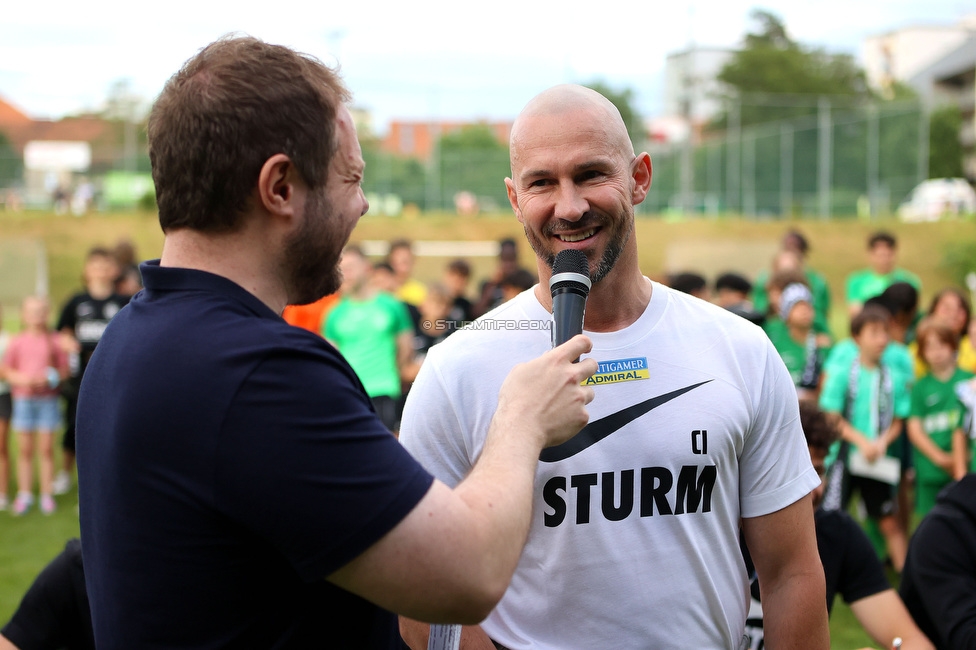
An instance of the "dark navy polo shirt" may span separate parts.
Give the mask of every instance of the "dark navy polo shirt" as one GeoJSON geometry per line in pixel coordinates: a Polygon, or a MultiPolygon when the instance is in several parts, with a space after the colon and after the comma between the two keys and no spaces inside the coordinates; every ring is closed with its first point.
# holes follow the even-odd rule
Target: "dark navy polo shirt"
{"type": "Polygon", "coordinates": [[[284,647],[399,648],[396,616],[326,582],[324,578],[360,554],[401,521],[427,492],[433,480],[379,422],[357,377],[339,353],[319,336],[287,324],[254,296],[226,278],[200,271],[161,267],[155,262],[142,265],[145,288],[110,322],[85,374],[79,402],[77,455],[84,559],[97,645],[101,649],[168,647],[284,647]]]}

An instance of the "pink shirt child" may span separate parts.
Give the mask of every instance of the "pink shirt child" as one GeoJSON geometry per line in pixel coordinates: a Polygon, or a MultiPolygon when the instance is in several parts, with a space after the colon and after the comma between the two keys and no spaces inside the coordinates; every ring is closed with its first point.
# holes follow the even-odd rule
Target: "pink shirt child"
{"type": "MultiPolygon", "coordinates": [[[[67,355],[58,344],[57,334],[49,332],[40,333],[30,332],[22,332],[12,337],[3,360],[5,366],[30,376],[47,379],[57,378],[61,369],[66,367],[68,363],[67,355]],[[56,372],[50,372],[47,368],[54,368],[56,372]]],[[[52,386],[49,380],[42,385],[25,386],[11,385],[12,396],[17,398],[58,396],[57,383],[52,386]]]]}

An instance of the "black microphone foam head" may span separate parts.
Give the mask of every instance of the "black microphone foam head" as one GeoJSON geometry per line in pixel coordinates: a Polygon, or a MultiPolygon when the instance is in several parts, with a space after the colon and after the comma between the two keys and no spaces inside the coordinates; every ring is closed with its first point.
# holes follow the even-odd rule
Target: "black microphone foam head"
{"type": "Polygon", "coordinates": [[[553,266],[553,275],[564,273],[574,273],[583,275],[589,279],[589,264],[585,254],[581,251],[574,249],[566,249],[561,251],[556,255],[553,266]]]}
{"type": "Polygon", "coordinates": [[[588,260],[583,252],[573,249],[567,249],[557,253],[553,266],[553,272],[548,284],[552,295],[566,291],[570,291],[586,297],[591,287],[588,260]]]}

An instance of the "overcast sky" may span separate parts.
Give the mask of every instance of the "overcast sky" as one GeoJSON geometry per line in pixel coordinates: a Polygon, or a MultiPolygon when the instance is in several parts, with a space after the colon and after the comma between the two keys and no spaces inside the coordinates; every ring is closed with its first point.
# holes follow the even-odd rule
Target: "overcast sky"
{"type": "Polygon", "coordinates": [[[521,0],[413,0],[370,0],[337,2],[294,0],[256,4],[178,0],[160,3],[120,2],[112,0],[28,2],[9,1],[0,15],[0,96],[35,118],[57,118],[69,113],[100,107],[113,83],[128,78],[131,88],[149,103],[172,74],[203,45],[228,32],[240,32],[290,46],[332,63],[338,60],[357,105],[371,110],[380,131],[390,119],[510,119],[537,92],[555,83],[603,80],[616,88],[633,88],[639,110],[647,116],[658,114],[662,104],[661,78],[665,57],[690,45],[735,47],[750,28],[749,12],[757,5],[779,15],[796,41],[858,56],[864,37],[915,24],[953,24],[976,8],[973,0],[768,0],[760,5],[746,0],[675,1],[611,0],[596,2],[521,0]]]}

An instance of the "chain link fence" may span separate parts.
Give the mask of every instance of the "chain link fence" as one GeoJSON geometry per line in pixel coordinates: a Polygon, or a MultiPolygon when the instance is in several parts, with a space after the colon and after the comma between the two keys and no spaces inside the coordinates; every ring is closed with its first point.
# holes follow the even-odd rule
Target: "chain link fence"
{"type": "Polygon", "coordinates": [[[703,137],[703,143],[653,147],[654,181],[642,211],[653,213],[673,211],[712,214],[730,213],[765,218],[808,216],[827,218],[839,216],[878,216],[892,213],[918,183],[926,178],[928,170],[928,124],[926,112],[916,103],[889,103],[858,108],[835,108],[824,100],[815,115],[742,128],[731,125],[724,134],[703,137]]]}
{"type": "MultiPolygon", "coordinates": [[[[725,133],[705,134],[698,143],[647,144],[654,168],[651,192],[637,210],[639,214],[694,213],[707,215],[740,214],[755,218],[877,216],[891,214],[928,172],[928,116],[917,102],[888,102],[860,107],[837,106],[822,98],[813,114],[772,123],[740,127],[731,118],[725,133]]],[[[396,214],[411,207],[421,211],[509,211],[503,179],[511,173],[506,149],[435,152],[430,161],[398,158],[366,145],[363,152],[368,166],[364,187],[376,214],[396,214]]],[[[76,189],[81,182],[91,183],[94,208],[135,207],[141,197],[151,210],[151,187],[146,188],[148,163],[143,153],[137,166],[119,164],[117,169],[102,167],[82,173],[33,180],[15,151],[0,147],[0,207],[22,206],[49,209],[55,206],[57,186],[76,189]]],[[[118,151],[117,161],[131,159],[131,152],[118,151]]]]}

